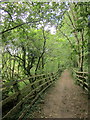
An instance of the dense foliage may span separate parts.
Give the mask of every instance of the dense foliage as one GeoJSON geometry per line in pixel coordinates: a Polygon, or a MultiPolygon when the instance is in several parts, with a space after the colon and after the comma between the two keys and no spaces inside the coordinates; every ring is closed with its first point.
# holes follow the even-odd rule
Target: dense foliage
{"type": "Polygon", "coordinates": [[[2,77],[4,82],[8,82],[14,80],[23,78],[27,76],[31,76],[31,75],[44,73],[57,71],[59,68],[63,69],[71,67],[76,67],[78,70],[83,71],[87,71],[87,65],[88,67],[87,59],[88,51],[87,46],[89,33],[88,32],[88,15],[90,15],[90,2],[67,3],[43,2],[2,2],[1,5],[1,11],[0,11],[2,15],[1,18],[1,31],[0,33],[2,37],[2,50],[3,48],[2,55],[2,77]]]}

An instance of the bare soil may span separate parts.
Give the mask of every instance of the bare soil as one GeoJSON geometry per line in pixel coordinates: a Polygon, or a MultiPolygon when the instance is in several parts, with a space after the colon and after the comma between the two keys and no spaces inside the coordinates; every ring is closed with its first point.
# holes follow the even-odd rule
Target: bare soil
{"type": "Polygon", "coordinates": [[[84,90],[79,86],[75,84],[73,79],[69,71],[67,70],[65,70],[62,74],[60,78],[59,78],[54,86],[55,87],[50,88],[46,95],[45,94],[45,99],[43,100],[42,101],[39,105],[39,110],[38,110],[34,112],[33,113],[33,117],[36,118],[87,118],[88,116],[88,96],[86,95],[84,90]]]}

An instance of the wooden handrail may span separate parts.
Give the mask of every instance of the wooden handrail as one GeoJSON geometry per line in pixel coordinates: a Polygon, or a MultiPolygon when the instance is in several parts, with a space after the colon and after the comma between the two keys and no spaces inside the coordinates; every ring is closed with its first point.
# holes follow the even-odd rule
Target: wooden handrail
{"type": "Polygon", "coordinates": [[[84,72],[73,70],[76,74],[77,80],[80,85],[87,91],[88,91],[88,83],[86,82],[88,78],[88,72],[84,72]],[[85,79],[85,81],[83,80],[81,79],[85,79]],[[79,75],[80,74],[82,75],[79,75]]]}
{"type": "Polygon", "coordinates": [[[75,75],[78,77],[82,78],[87,79],[87,75],[86,77],[79,75],[75,75]]]}
{"type": "Polygon", "coordinates": [[[71,69],[76,73],[81,73],[88,74],[88,72],[84,72],[86,71],[83,72],[74,70],[76,69],[71,69]]]}
{"type": "Polygon", "coordinates": [[[75,71],[75,73],[87,74],[89,73],[87,72],[75,71]]]}
{"type": "Polygon", "coordinates": [[[51,83],[43,89],[35,98],[35,100],[34,98],[32,102],[23,112],[22,114],[21,112],[21,114],[18,119],[18,120],[22,119],[25,115],[27,113],[28,109],[32,108],[31,107],[35,102],[41,94],[43,92],[51,85],[54,83],[51,83]]]}
{"type": "MultiPolygon", "coordinates": [[[[39,77],[46,75],[53,74],[51,73],[46,73],[48,74],[35,75],[28,77],[15,81],[10,82],[5,84],[3,84],[2,88],[7,87],[14,86],[12,85],[16,83],[16,82],[20,83],[18,82],[23,82],[24,80],[28,80],[32,78],[39,77]]],[[[55,72],[52,73],[55,74],[55,72]]]]}
{"type": "Polygon", "coordinates": [[[78,72],[76,73],[81,73],[88,74],[88,72],[78,72]]]}
{"type": "MultiPolygon", "coordinates": [[[[48,75],[42,74],[41,76],[43,76],[45,75],[45,78],[41,78],[37,80],[30,84],[30,82],[27,86],[26,84],[26,88],[25,86],[21,91],[20,89],[20,95],[22,95],[24,91],[26,94],[28,91],[28,94],[24,96],[22,96],[24,97],[20,99],[16,105],[17,106],[13,106],[3,117],[3,119],[6,118],[16,111],[17,111],[18,107],[19,107],[28,100],[28,97],[29,99],[31,95],[33,95],[38,96],[40,93],[40,91],[44,91],[44,89],[45,89],[53,83],[56,78],[57,80],[58,72],[52,74],[51,73],[47,74],[48,75]],[[33,87],[31,86],[36,84],[39,83],[39,86],[35,86],[35,88],[31,88],[33,87]],[[30,89],[27,89],[28,88],[30,89]]],[[[2,101],[2,105],[4,106],[5,105],[11,100],[15,98],[17,98],[18,92],[16,92],[16,93],[11,96],[10,96],[2,101]]],[[[35,75],[36,76],[32,76],[34,77],[39,76],[41,75],[35,75]]],[[[20,80],[19,80],[20,82],[22,81],[20,80]]],[[[12,86],[7,86],[10,87],[12,86]]],[[[32,78],[31,76],[30,78],[32,78]]],[[[35,98],[36,100],[36,97],[35,98]]],[[[34,102],[34,99],[33,100],[34,102]]],[[[31,103],[32,105],[32,102],[31,103]]]]}
{"type": "MultiPolygon", "coordinates": [[[[24,90],[24,92],[26,92],[29,90],[26,88],[30,87],[29,88],[33,85],[34,85],[39,82],[46,79],[47,78],[43,78],[43,79],[38,80],[34,82],[31,84],[30,84],[21,90],[22,95],[24,90]]],[[[8,102],[12,99],[17,97],[18,93],[18,92],[14,94],[13,94],[5,99],[3,100],[2,101],[3,105],[7,102],[8,102]]],[[[47,79],[49,78],[48,76],[47,79]]]]}

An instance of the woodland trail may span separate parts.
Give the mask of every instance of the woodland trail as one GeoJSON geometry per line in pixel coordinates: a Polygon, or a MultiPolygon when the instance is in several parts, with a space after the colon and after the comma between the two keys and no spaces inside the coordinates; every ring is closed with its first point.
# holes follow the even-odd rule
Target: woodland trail
{"type": "Polygon", "coordinates": [[[35,112],[33,112],[33,117],[40,118],[87,118],[88,114],[88,97],[84,92],[82,89],[82,88],[75,84],[73,79],[69,71],[67,70],[65,70],[62,74],[61,76],[54,86],[50,88],[45,96],[45,98],[41,104],[39,104],[40,109],[35,112]]]}

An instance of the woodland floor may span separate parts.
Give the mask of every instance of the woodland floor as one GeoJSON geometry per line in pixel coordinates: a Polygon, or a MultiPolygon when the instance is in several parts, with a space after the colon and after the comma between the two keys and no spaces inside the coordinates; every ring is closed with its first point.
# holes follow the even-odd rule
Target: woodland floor
{"type": "MultiPolygon", "coordinates": [[[[44,100],[42,100],[42,102],[38,104],[38,109],[32,113],[33,118],[87,118],[88,114],[88,97],[85,93],[85,92],[82,88],[75,84],[73,79],[69,71],[67,70],[65,70],[55,84],[55,85],[48,90],[44,100]]],[[[27,116],[30,117],[30,114],[27,116]]]]}

